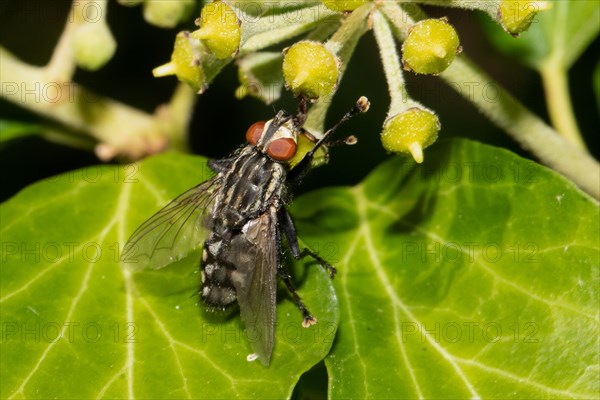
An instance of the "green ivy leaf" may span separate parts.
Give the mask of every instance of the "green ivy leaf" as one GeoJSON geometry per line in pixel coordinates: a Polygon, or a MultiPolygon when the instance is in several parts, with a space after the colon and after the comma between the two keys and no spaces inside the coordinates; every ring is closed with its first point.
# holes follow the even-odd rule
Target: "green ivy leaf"
{"type": "Polygon", "coordinates": [[[568,69],[579,57],[600,31],[600,3],[593,1],[583,1],[554,1],[550,10],[540,11],[536,16],[529,30],[523,33],[517,38],[512,37],[494,24],[485,24],[487,32],[495,45],[507,54],[536,69],[540,70],[542,66],[552,60],[559,61],[564,68],[568,69]]]}
{"type": "Polygon", "coordinates": [[[340,323],[335,344],[325,362],[330,376],[329,398],[597,398],[599,391],[599,310],[599,205],[561,176],[533,162],[518,157],[510,152],[469,141],[437,142],[427,154],[421,167],[397,157],[383,164],[357,187],[321,190],[299,198],[292,208],[301,235],[315,241],[330,240],[339,245],[338,273],[334,282],[340,305],[340,323]]]}
{"type": "Polygon", "coordinates": [[[299,292],[319,322],[308,329],[301,328],[302,316],[284,290],[279,294],[275,351],[269,368],[257,361],[250,363],[246,358],[251,351],[236,311],[229,316],[208,313],[198,303],[199,273],[199,251],[163,270],[133,274],[119,265],[119,252],[128,236],[140,223],[178,194],[207,178],[204,159],[171,153],[149,159],[139,164],[95,167],[71,172],[30,186],[1,205],[1,305],[2,339],[0,347],[1,398],[288,398],[301,374],[323,359],[330,349],[338,323],[337,301],[329,277],[321,268],[307,266],[297,284],[299,292]]]}
{"type": "Polygon", "coordinates": [[[2,205],[1,340],[2,397],[166,397],[177,398],[288,397],[300,374],[327,355],[337,324],[337,295],[342,313],[334,347],[327,358],[331,398],[432,397],[594,397],[598,392],[598,245],[598,204],[557,174],[508,152],[465,140],[436,143],[420,167],[396,157],[380,167],[356,188],[331,188],[298,198],[291,208],[304,241],[338,267],[335,294],[325,273],[317,267],[304,268],[299,290],[320,322],[308,331],[299,329],[299,313],[287,298],[278,304],[278,327],[275,354],[269,369],[245,360],[251,348],[243,339],[237,315],[220,319],[204,312],[196,303],[198,252],[166,269],[129,276],[116,262],[119,250],[130,231],[173,196],[204,179],[201,159],[179,155],[158,156],[138,165],[84,169],[32,186],[2,205]],[[62,330],[63,339],[54,339],[62,330]]]}

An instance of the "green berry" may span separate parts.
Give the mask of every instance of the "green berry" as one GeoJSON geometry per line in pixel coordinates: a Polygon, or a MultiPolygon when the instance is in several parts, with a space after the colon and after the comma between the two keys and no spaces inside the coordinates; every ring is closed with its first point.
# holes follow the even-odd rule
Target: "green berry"
{"type": "Polygon", "coordinates": [[[210,50],[217,58],[222,59],[233,56],[238,50],[240,43],[241,32],[240,21],[231,7],[227,4],[221,1],[215,1],[204,6],[201,12],[201,16],[195,23],[201,27],[192,33],[192,37],[202,40],[210,50]]]}
{"type": "Polygon", "coordinates": [[[301,95],[311,99],[315,99],[329,94],[336,88],[339,75],[339,62],[335,55],[325,47],[321,42],[301,41],[293,45],[285,51],[283,63],[283,73],[286,86],[291,89],[295,96],[301,95]]]}
{"type": "Polygon", "coordinates": [[[423,162],[423,154],[422,150],[435,142],[437,138],[440,127],[439,119],[433,112],[420,108],[411,108],[401,113],[391,117],[384,123],[384,129],[381,135],[382,144],[385,149],[390,152],[411,154],[417,163],[423,162]]]}
{"type": "Polygon", "coordinates": [[[460,45],[458,35],[452,26],[444,19],[428,19],[419,22],[411,29],[407,38],[403,45],[403,60],[405,68],[420,74],[438,74],[444,71],[452,62],[457,54],[460,50],[460,45]]]}
{"type": "Polygon", "coordinates": [[[323,5],[330,9],[334,11],[342,12],[347,11],[352,11],[354,10],[366,2],[366,0],[345,0],[347,1],[341,0],[322,0],[323,5]]]}
{"type": "Polygon", "coordinates": [[[526,31],[530,26],[534,18],[538,11],[548,9],[551,5],[546,1],[516,0],[501,0],[498,13],[498,17],[504,29],[513,36],[517,36],[522,32],[526,31]]]}
{"type": "MultiPolygon", "coordinates": [[[[297,148],[295,156],[288,162],[291,169],[298,164],[314,146],[316,141],[310,134],[311,138],[304,134],[297,135],[297,148]]],[[[321,166],[327,163],[329,158],[329,154],[327,146],[321,146],[315,153],[312,160],[311,165],[313,168],[321,166]]]]}
{"type": "Polygon", "coordinates": [[[116,42],[109,29],[104,19],[93,23],[82,23],[77,26],[73,36],[72,47],[74,52],[74,56],[78,66],[88,70],[97,70],[108,62],[112,57],[116,49],[116,42]]]}
{"type": "Polygon", "coordinates": [[[144,19],[151,24],[163,28],[173,28],[181,21],[188,17],[189,14],[193,9],[195,5],[195,0],[179,0],[175,1],[153,0],[144,0],[143,11],[144,19]]]}
{"type": "Polygon", "coordinates": [[[176,75],[179,80],[188,84],[198,92],[205,86],[205,78],[204,73],[200,64],[199,49],[200,43],[195,39],[191,38],[189,32],[183,31],[177,35],[173,52],[171,58],[171,62],[158,67],[153,70],[153,75],[156,77],[171,75],[176,75]]]}

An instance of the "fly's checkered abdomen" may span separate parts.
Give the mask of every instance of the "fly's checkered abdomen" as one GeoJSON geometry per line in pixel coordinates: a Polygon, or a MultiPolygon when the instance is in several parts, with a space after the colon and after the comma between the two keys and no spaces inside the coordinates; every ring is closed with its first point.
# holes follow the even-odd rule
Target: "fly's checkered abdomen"
{"type": "Polygon", "coordinates": [[[236,294],[232,279],[232,274],[235,270],[235,266],[223,258],[223,252],[225,248],[223,238],[213,232],[207,240],[204,245],[201,264],[202,270],[202,282],[201,295],[203,300],[207,305],[218,308],[223,308],[231,304],[236,301],[236,294]]]}
{"type": "Polygon", "coordinates": [[[215,204],[213,226],[211,234],[204,244],[202,263],[202,284],[201,295],[205,303],[216,308],[224,308],[238,300],[234,280],[240,288],[244,285],[240,282],[254,269],[256,258],[247,256],[255,250],[245,236],[245,227],[258,219],[270,206],[278,209],[285,186],[285,168],[250,146],[240,154],[227,170],[221,171],[223,186],[215,204]]]}

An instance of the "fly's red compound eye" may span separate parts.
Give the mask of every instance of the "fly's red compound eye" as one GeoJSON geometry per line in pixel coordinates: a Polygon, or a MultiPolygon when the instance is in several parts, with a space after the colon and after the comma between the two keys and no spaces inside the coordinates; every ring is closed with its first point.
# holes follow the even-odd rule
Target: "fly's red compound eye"
{"type": "Polygon", "coordinates": [[[256,145],[259,141],[262,135],[264,129],[265,123],[265,121],[258,121],[251,125],[248,129],[246,133],[246,138],[249,144],[256,145]]]}
{"type": "Polygon", "coordinates": [[[267,154],[273,159],[279,161],[287,161],[294,157],[297,147],[296,143],[293,139],[289,138],[281,138],[275,140],[268,145],[267,154]]]}

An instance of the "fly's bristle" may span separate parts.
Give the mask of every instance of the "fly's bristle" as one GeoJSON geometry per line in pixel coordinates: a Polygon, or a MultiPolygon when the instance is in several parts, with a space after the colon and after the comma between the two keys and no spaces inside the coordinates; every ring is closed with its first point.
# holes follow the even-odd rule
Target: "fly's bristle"
{"type": "Polygon", "coordinates": [[[230,310],[228,308],[227,306],[208,304],[205,302],[204,301],[204,305],[207,312],[212,313],[224,313],[230,310]]]}
{"type": "Polygon", "coordinates": [[[209,307],[225,308],[236,301],[236,293],[233,287],[220,287],[214,284],[214,282],[204,283],[201,292],[201,297],[205,304],[209,307]]]}

